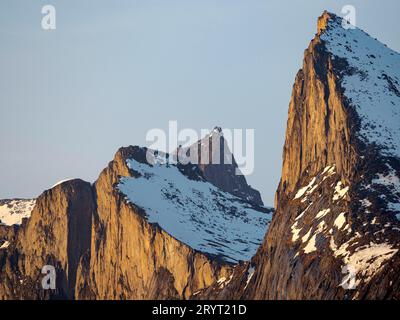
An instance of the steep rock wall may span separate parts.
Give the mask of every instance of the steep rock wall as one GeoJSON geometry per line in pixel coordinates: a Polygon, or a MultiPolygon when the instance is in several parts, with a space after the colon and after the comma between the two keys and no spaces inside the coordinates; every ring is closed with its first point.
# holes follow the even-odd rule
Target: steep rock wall
{"type": "Polygon", "coordinates": [[[81,180],[72,180],[59,185],[50,190],[45,191],[38,199],[35,207],[30,218],[18,229],[15,241],[5,250],[1,253],[3,257],[0,269],[1,269],[0,296],[4,299],[20,299],[57,298],[72,299],[75,294],[75,286],[77,275],[77,269],[81,258],[90,248],[91,217],[95,209],[95,205],[91,185],[81,180]],[[43,290],[41,283],[44,276],[42,269],[46,264],[56,267],[57,281],[57,290],[47,291],[43,290]]]}
{"type": "Polygon", "coordinates": [[[91,247],[91,253],[86,262],[81,267],[81,272],[78,299],[182,299],[207,286],[230,273],[230,266],[216,262],[175,239],[156,225],[149,224],[145,218],[144,213],[133,205],[128,203],[115,188],[120,176],[132,176],[125,161],[140,149],[133,147],[120,149],[115,158],[101,174],[95,185],[97,204],[97,212],[93,217],[91,247]]]}
{"type": "Polygon", "coordinates": [[[386,199],[398,199],[393,181],[400,176],[400,162],[397,157],[385,155],[376,144],[369,144],[359,138],[360,117],[342,89],[343,76],[357,72],[349,67],[346,60],[335,57],[328,51],[321,35],[334,25],[340,25],[338,17],[325,12],[318,22],[318,33],[305,52],[303,67],[297,74],[290,102],[283,158],[282,176],[276,195],[276,211],[262,246],[249,265],[236,269],[232,280],[227,286],[205,290],[201,298],[287,299],[382,299],[399,298],[400,286],[398,275],[400,268],[399,249],[400,245],[399,222],[386,199]],[[381,177],[385,186],[375,186],[377,177],[381,177]]]}

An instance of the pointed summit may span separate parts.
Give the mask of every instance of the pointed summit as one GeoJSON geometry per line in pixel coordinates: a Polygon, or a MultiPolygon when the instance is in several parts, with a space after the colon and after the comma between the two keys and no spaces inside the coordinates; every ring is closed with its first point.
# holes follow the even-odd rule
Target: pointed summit
{"type": "Polygon", "coordinates": [[[329,20],[332,16],[335,16],[336,18],[336,15],[332,14],[327,11],[324,11],[322,15],[318,18],[317,27],[317,33],[320,34],[325,30],[328,24],[329,20]]]}
{"type": "Polygon", "coordinates": [[[217,187],[223,190],[254,204],[260,206],[264,205],[259,192],[251,187],[247,182],[245,176],[238,174],[240,170],[226,140],[223,135],[223,128],[216,126],[209,135],[206,136],[186,149],[187,153],[193,152],[198,154],[198,166],[205,179],[217,187]]]}
{"type": "Polygon", "coordinates": [[[340,84],[351,108],[355,110],[360,121],[358,136],[366,146],[375,146],[381,150],[383,154],[400,157],[400,114],[399,110],[400,100],[400,54],[390,49],[385,45],[355,26],[346,25],[343,19],[333,14],[325,12],[319,19],[318,28],[323,31],[319,36],[326,50],[332,58],[334,70],[340,77],[340,84]]]}
{"type": "Polygon", "coordinates": [[[400,265],[400,55],[358,28],[351,26],[344,19],[325,11],[318,21],[318,33],[305,51],[303,65],[296,77],[289,108],[283,159],[282,175],[276,195],[276,208],[273,219],[262,246],[246,269],[237,271],[230,283],[215,297],[217,286],[210,290],[216,299],[234,295],[236,299],[274,300],[279,299],[307,300],[400,299],[399,269],[400,265]],[[355,286],[349,291],[343,269],[352,270],[355,286]]]}

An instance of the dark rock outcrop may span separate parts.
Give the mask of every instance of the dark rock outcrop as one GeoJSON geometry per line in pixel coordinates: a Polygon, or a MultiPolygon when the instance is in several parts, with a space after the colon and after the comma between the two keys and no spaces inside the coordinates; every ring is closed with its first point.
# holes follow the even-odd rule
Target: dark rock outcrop
{"type": "Polygon", "coordinates": [[[221,189],[245,200],[260,206],[264,205],[259,192],[251,187],[247,182],[244,176],[242,175],[234,157],[231,152],[227,141],[224,137],[222,128],[218,127],[215,127],[210,134],[191,146],[180,150],[180,152],[189,156],[191,155],[191,151],[195,153],[196,163],[201,171],[205,180],[211,183],[221,189]]]}

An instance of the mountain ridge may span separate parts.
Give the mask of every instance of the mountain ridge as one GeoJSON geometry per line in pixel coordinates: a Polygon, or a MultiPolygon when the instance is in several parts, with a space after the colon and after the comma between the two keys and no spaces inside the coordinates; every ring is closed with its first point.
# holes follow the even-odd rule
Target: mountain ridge
{"type": "MultiPolygon", "coordinates": [[[[226,226],[234,227],[234,223],[211,221],[220,215],[233,221],[246,222],[253,228],[256,224],[248,211],[260,206],[258,197],[244,180],[236,182],[250,194],[235,193],[234,184],[222,180],[238,168],[235,163],[208,173],[210,167],[189,163],[169,164],[165,154],[153,153],[153,163],[147,163],[147,149],[138,147],[121,148],[93,185],[81,180],[67,181],[45,192],[38,198],[30,218],[0,234],[2,241],[0,251],[0,298],[67,299],[232,299],[311,300],[400,299],[400,206],[400,162],[398,145],[400,94],[399,76],[400,56],[359,29],[343,29],[342,18],[325,11],[317,23],[317,33],[304,53],[303,66],[296,75],[289,107],[281,177],[275,197],[275,211],[270,222],[268,215],[273,212],[260,210],[259,216],[268,219],[260,224],[268,229],[263,240],[255,238],[256,231],[237,232],[232,239],[226,226]],[[57,272],[57,291],[49,292],[40,289],[40,269],[43,264],[55,265],[57,272]],[[250,261],[242,261],[232,254],[233,245],[224,245],[224,240],[235,240],[239,235],[241,243],[255,251],[253,244],[262,242],[250,261]],[[183,238],[160,218],[166,213],[168,217],[175,215],[171,226],[186,231],[180,224],[187,218],[193,228],[183,238]],[[191,243],[198,235],[203,240],[219,240],[208,244],[217,254],[201,247],[204,243],[191,243]],[[201,232],[207,230],[216,231],[211,238],[201,232]],[[200,215],[205,218],[200,225],[197,220],[200,215]]],[[[209,155],[222,150],[221,139],[217,145],[206,146],[210,136],[192,145],[202,155],[203,143],[209,155]]],[[[181,150],[187,155],[190,148],[181,150]]]]}
{"type": "MultiPolygon", "coordinates": [[[[303,66],[296,76],[289,108],[281,178],[276,195],[274,216],[263,243],[251,262],[237,269],[230,284],[222,289],[214,286],[204,291],[201,298],[234,299],[393,299],[399,298],[400,284],[397,276],[399,268],[400,229],[396,208],[390,205],[399,203],[398,178],[400,174],[400,162],[396,152],[387,153],[391,146],[377,144],[376,135],[363,132],[368,127],[362,115],[364,105],[351,96],[355,91],[348,81],[348,77],[358,77],[355,81],[363,82],[361,88],[375,83],[374,72],[366,75],[359,67],[353,65],[353,53],[362,41],[373,42],[363,31],[342,28],[342,19],[325,11],[318,21],[316,35],[305,52],[303,66]],[[336,54],[330,52],[328,40],[336,48],[342,42],[350,48],[336,54]]],[[[392,57],[392,51],[381,44],[378,51],[373,45],[369,50],[374,49],[376,59],[385,52],[392,57]]],[[[382,105],[372,98],[375,108],[386,107],[391,116],[392,106],[399,108],[400,103],[382,105]]],[[[379,94],[386,94],[395,99],[388,89],[379,94]]],[[[358,59],[375,59],[364,55],[358,59]]],[[[369,67],[375,72],[373,62],[369,67]]]]}
{"type": "MultiPolygon", "coordinates": [[[[179,178],[186,184],[197,183],[218,194],[224,205],[204,222],[217,219],[216,213],[232,215],[232,219],[239,219],[225,208],[232,206],[240,209],[235,214],[254,206],[261,212],[257,213],[264,223],[258,227],[260,237],[254,245],[250,240],[245,247],[251,246],[254,253],[261,240],[267,226],[270,209],[265,209],[221,190],[205,180],[197,166],[192,164],[184,165],[158,166],[146,163],[147,148],[131,147],[119,148],[114,158],[102,172],[96,182],[92,184],[76,179],[65,181],[44,192],[37,200],[31,216],[10,234],[4,234],[6,246],[0,250],[0,298],[7,299],[184,299],[215,282],[229,279],[232,272],[232,261],[227,261],[219,254],[211,254],[207,248],[194,248],[178,240],[174,232],[169,233],[163,229],[161,224],[148,219],[151,208],[143,208],[127,199],[119,189],[122,181],[138,181],[142,178],[142,187],[148,177],[155,174],[150,170],[176,170],[175,177],[170,183],[179,178]],[[40,288],[41,267],[47,264],[55,266],[57,275],[57,291],[45,291],[40,288]],[[143,172],[129,165],[133,159],[139,160],[148,172],[143,172]]],[[[153,199],[160,193],[153,190],[153,199]]],[[[249,225],[249,221],[243,219],[242,223],[249,225]]],[[[252,237],[257,233],[253,232],[248,235],[252,237]]],[[[217,245],[208,244],[210,249],[217,245]]],[[[213,223],[209,228],[216,228],[213,223]]]]}

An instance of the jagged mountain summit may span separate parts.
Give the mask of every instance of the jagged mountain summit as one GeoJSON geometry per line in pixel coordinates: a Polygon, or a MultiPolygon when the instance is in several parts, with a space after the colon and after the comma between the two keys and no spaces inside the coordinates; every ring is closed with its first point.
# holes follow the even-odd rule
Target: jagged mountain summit
{"type": "Polygon", "coordinates": [[[148,161],[148,149],[137,147],[121,148],[93,185],[78,179],[62,181],[38,197],[29,219],[24,219],[21,226],[4,226],[5,230],[0,229],[1,246],[0,255],[0,299],[179,299],[188,298],[217,282],[228,282],[233,271],[233,263],[252,258],[260,244],[271,219],[273,210],[259,205],[243,194],[241,198],[219,188],[209,181],[197,164],[168,163],[169,155],[158,152],[148,161]],[[57,290],[45,291],[41,288],[41,268],[45,265],[55,266],[57,275],[57,290]]]}
{"type": "Polygon", "coordinates": [[[193,152],[196,159],[196,163],[201,171],[205,179],[219,188],[236,196],[260,206],[264,205],[259,192],[251,187],[247,182],[245,178],[241,173],[234,157],[223,134],[223,129],[220,127],[215,127],[211,132],[202,139],[187,148],[182,148],[181,152],[189,156],[193,152]],[[215,160],[218,164],[213,164],[215,160]]]}
{"type": "Polygon", "coordinates": [[[324,19],[320,20],[321,39],[324,43],[327,50],[332,56],[333,62],[340,68],[341,86],[343,90],[343,94],[348,100],[349,105],[355,109],[359,123],[358,138],[367,145],[376,145],[384,155],[400,157],[400,112],[399,108],[400,102],[400,54],[392,50],[360,29],[356,28],[344,29],[341,24],[343,19],[332,16],[328,23],[324,19]]]}
{"type": "MultiPolygon", "coordinates": [[[[399,79],[400,55],[358,29],[343,29],[342,19],[326,11],[318,20],[318,32],[305,52],[303,66],[296,76],[289,108],[281,178],[276,195],[275,211],[270,222],[272,210],[263,207],[261,197],[239,176],[233,174],[238,168],[235,161],[229,164],[170,163],[171,155],[155,152],[149,162],[146,148],[133,147],[121,148],[93,185],[78,179],[60,183],[38,197],[30,217],[20,224],[0,225],[0,299],[206,299],[400,299],[400,222],[399,79]],[[45,291],[40,287],[43,265],[54,265],[57,273],[57,290],[45,291]],[[260,247],[254,252],[265,230],[266,234],[260,247]],[[249,262],[232,263],[247,259],[255,253],[249,262]]],[[[210,140],[220,137],[221,131],[217,127],[212,133],[189,148],[176,151],[185,154],[198,151],[204,157],[218,155],[225,146],[225,140],[209,145],[210,140]]]]}
{"type": "Polygon", "coordinates": [[[400,135],[400,55],[359,29],[343,29],[341,18],[326,11],[318,20],[318,32],[305,52],[303,66],[297,74],[290,102],[283,158],[282,176],[276,195],[276,211],[263,243],[250,264],[236,269],[229,284],[222,287],[215,285],[196,297],[263,299],[400,299],[400,281],[398,276],[400,269],[400,179],[400,135]]]}

